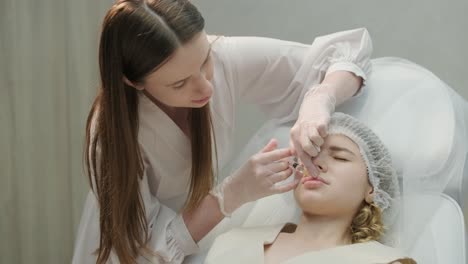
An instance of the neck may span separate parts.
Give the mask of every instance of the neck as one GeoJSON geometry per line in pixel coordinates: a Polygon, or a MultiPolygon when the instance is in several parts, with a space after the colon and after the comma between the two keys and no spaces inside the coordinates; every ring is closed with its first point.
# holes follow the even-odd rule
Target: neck
{"type": "Polygon", "coordinates": [[[340,217],[336,217],[312,215],[303,212],[300,222],[292,235],[299,241],[303,241],[307,245],[316,249],[328,248],[343,245],[351,244],[351,235],[349,229],[351,223],[351,219],[340,217]]]}

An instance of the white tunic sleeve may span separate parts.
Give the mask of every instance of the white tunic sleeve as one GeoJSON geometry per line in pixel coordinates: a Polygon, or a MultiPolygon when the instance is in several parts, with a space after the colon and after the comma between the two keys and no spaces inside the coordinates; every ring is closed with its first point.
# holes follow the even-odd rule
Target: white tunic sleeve
{"type": "Polygon", "coordinates": [[[372,44],[368,31],[364,28],[340,32],[316,38],[311,45],[266,38],[252,37],[228,37],[223,39],[225,46],[222,53],[225,74],[234,97],[258,105],[270,117],[279,118],[288,116],[297,112],[304,94],[313,84],[320,83],[327,73],[342,70],[352,72],[356,75],[366,79],[371,70],[370,58],[372,50],[372,44]]]}
{"type": "Polygon", "coordinates": [[[147,213],[148,229],[150,239],[147,245],[147,247],[159,256],[144,255],[139,258],[137,263],[182,263],[185,257],[198,251],[198,246],[190,234],[180,213],[177,213],[172,209],[161,203],[149,190],[149,182],[147,182],[147,174],[142,178],[140,191],[141,191],[145,207],[147,213]]]}

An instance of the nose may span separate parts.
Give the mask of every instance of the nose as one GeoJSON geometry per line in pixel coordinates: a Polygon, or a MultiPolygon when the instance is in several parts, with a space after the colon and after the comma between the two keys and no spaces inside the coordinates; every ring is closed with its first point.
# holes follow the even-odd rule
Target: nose
{"type": "Polygon", "coordinates": [[[312,163],[318,168],[320,172],[327,172],[328,168],[324,154],[321,151],[317,156],[312,159],[312,163]]]}
{"type": "Polygon", "coordinates": [[[210,81],[206,77],[206,75],[204,71],[201,71],[199,75],[197,77],[195,81],[195,92],[198,94],[209,96],[212,92],[212,85],[210,81]]]}

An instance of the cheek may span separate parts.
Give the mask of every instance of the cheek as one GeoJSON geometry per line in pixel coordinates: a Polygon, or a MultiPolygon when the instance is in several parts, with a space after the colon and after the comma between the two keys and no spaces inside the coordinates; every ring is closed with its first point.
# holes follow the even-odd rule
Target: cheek
{"type": "Polygon", "coordinates": [[[337,186],[340,190],[341,195],[345,198],[356,200],[359,202],[364,199],[366,188],[367,190],[368,182],[367,171],[365,167],[359,166],[348,166],[342,169],[339,176],[336,180],[337,186]]]}
{"type": "Polygon", "coordinates": [[[149,81],[144,83],[144,90],[156,99],[160,100],[162,98],[166,97],[166,93],[168,92],[168,89],[152,83],[149,81]]]}
{"type": "Polygon", "coordinates": [[[167,100],[167,98],[169,98],[170,93],[165,89],[158,88],[154,87],[145,87],[146,91],[150,93],[155,99],[162,101],[167,100]]]}
{"type": "Polygon", "coordinates": [[[173,89],[169,87],[162,87],[164,88],[158,87],[154,89],[153,89],[145,87],[146,91],[157,100],[164,104],[171,106],[180,106],[181,102],[181,101],[185,101],[186,96],[186,91],[184,91],[184,88],[177,90],[173,89]]]}

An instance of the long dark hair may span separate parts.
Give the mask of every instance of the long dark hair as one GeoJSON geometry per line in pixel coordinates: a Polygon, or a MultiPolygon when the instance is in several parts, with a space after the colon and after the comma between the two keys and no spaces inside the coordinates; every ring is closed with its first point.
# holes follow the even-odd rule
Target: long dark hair
{"type": "MultiPolygon", "coordinates": [[[[103,22],[99,48],[99,62],[101,82],[99,91],[88,116],[86,130],[85,163],[91,186],[97,197],[100,211],[100,241],[97,253],[97,263],[105,263],[113,249],[121,263],[134,263],[136,258],[145,247],[149,237],[145,209],[139,187],[139,181],[145,172],[138,142],[138,94],[136,89],[123,82],[124,77],[137,84],[169,59],[176,49],[189,41],[204,29],[204,19],[198,11],[189,1],[179,0],[150,0],[146,1],[128,0],[115,3],[107,13],[103,22]]],[[[212,127],[209,104],[199,109],[192,109],[190,114],[192,158],[191,182],[189,199],[185,209],[190,210],[196,207],[213,186],[212,141],[212,127]]]]}

